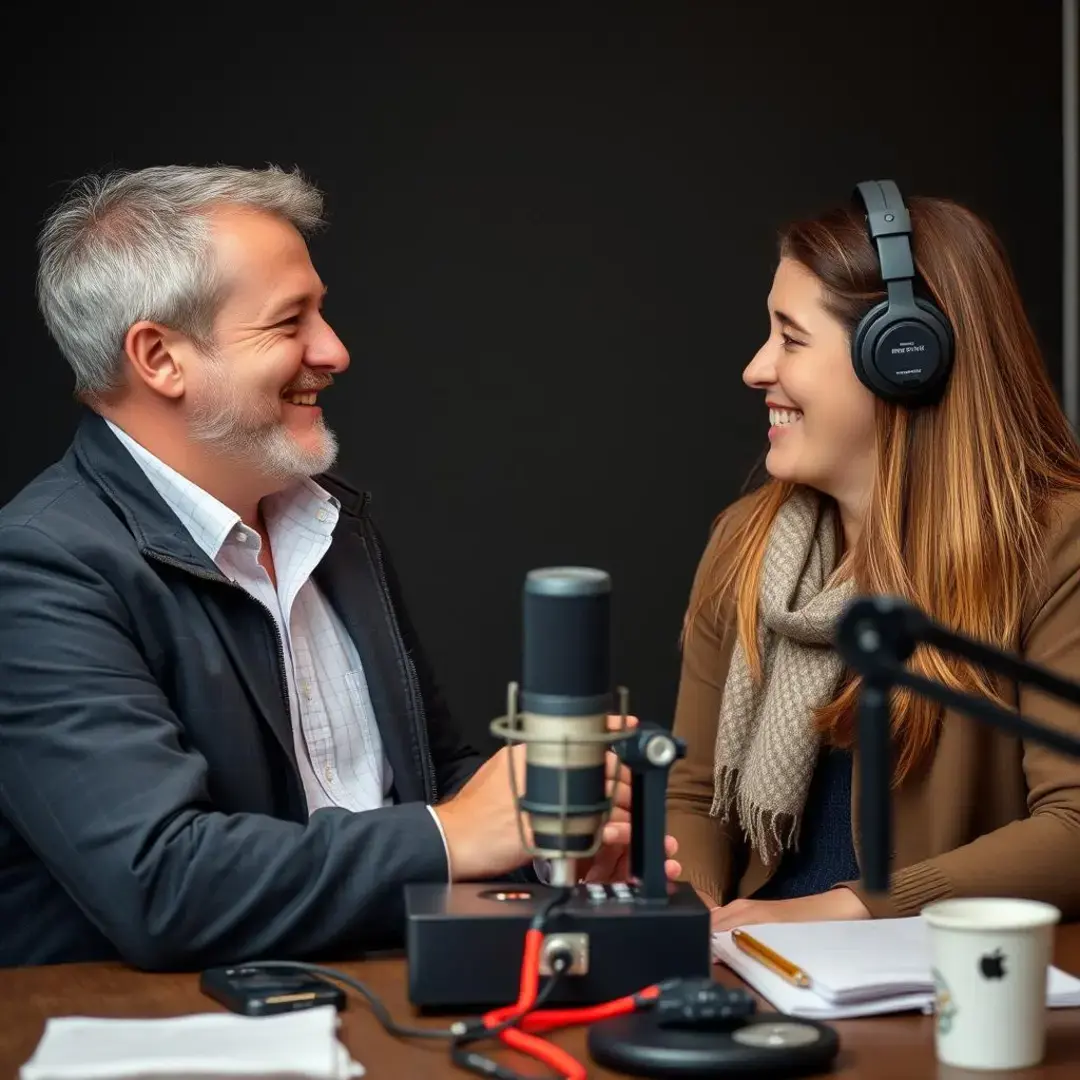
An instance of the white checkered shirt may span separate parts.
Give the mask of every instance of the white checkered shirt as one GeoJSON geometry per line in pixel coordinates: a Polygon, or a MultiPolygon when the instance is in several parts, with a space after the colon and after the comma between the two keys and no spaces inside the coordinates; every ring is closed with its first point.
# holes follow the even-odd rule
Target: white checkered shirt
{"type": "Polygon", "coordinates": [[[309,811],[335,806],[360,811],[388,804],[392,772],[385,757],[358,650],[335,613],[310,576],[330,546],[340,503],[309,478],[262,502],[263,517],[273,552],[277,589],[258,560],[262,542],[259,533],[242,522],[239,515],[167,465],[110,422],[110,427],[142,468],[153,485],[197,543],[225,575],[263,605],[273,617],[283,646],[295,751],[309,811]]]}
{"type": "MultiPolygon", "coordinates": [[[[310,812],[332,806],[359,812],[391,803],[392,770],[385,756],[359,653],[343,624],[310,576],[330,546],[341,504],[310,478],[262,501],[262,510],[274,558],[277,590],[258,560],[262,539],[233,511],[154,456],[113,423],[105,421],[194,539],[222,572],[271,611],[284,651],[295,752],[310,812]]],[[[440,820],[428,807],[441,835],[449,868],[449,852],[440,820]]]]}

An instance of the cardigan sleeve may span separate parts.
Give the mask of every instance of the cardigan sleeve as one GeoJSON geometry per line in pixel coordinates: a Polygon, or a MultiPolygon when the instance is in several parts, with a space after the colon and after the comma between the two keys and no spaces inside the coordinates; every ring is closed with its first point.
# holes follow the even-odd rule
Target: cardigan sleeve
{"type": "MultiPolygon", "coordinates": [[[[733,617],[718,616],[714,607],[706,607],[692,620],[685,639],[672,733],[686,742],[686,756],[675,763],[670,773],[667,804],[667,831],[676,838],[684,879],[717,904],[729,901],[743,839],[736,822],[726,823],[710,814],[713,797],[714,749],[725,680],[735,631],[733,617]]],[[[721,517],[697,566],[691,596],[697,598],[711,573],[715,554],[732,530],[733,506],[721,517]]]]}

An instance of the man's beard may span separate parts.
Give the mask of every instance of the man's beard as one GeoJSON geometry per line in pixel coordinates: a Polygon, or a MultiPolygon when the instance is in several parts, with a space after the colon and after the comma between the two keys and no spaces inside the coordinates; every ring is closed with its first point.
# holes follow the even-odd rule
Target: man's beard
{"type": "MultiPolygon", "coordinates": [[[[270,399],[246,400],[243,391],[229,376],[227,362],[209,356],[206,360],[206,379],[190,414],[190,432],[193,439],[208,445],[239,464],[252,466],[273,479],[286,482],[328,471],[336,460],[338,448],[336,436],[324,423],[321,415],[313,426],[319,437],[319,446],[307,449],[297,444],[280,419],[278,402],[270,399]]],[[[306,372],[291,387],[297,390],[322,388],[328,382],[306,372]]]]}

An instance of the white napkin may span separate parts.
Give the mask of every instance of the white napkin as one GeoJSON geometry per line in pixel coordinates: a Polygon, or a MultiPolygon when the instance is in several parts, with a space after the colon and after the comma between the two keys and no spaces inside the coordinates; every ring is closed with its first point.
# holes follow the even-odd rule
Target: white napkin
{"type": "Polygon", "coordinates": [[[344,1080],[365,1075],[363,1066],[353,1060],[337,1037],[339,1019],[336,1008],[330,1005],[265,1017],[249,1017],[228,1013],[210,1013],[162,1019],[111,1019],[73,1016],[49,1019],[35,1052],[20,1070],[20,1080],[150,1080],[185,1077],[212,1080],[254,1077],[296,1080],[344,1080]]]}

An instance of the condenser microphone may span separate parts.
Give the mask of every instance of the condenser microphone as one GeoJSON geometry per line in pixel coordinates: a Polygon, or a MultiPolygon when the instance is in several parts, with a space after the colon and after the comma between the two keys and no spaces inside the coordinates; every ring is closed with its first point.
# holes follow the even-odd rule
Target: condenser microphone
{"type": "Polygon", "coordinates": [[[622,726],[609,731],[608,716],[615,711],[616,696],[611,675],[611,577],[604,571],[586,567],[554,567],[533,570],[526,575],[523,593],[522,681],[510,686],[508,715],[491,724],[493,733],[527,745],[523,795],[513,779],[520,824],[526,815],[532,830],[532,843],[525,846],[533,856],[551,860],[551,884],[572,885],[574,861],[595,854],[613,802],[607,793],[605,764],[607,748],[625,732],[625,693],[620,695],[622,726]]]}
{"type": "Polygon", "coordinates": [[[687,977],[704,982],[710,977],[709,911],[689,881],[668,881],[665,852],[665,804],[668,769],[687,752],[685,742],[658,725],[643,723],[628,729],[626,689],[612,684],[612,583],[608,573],[585,566],[537,568],[524,576],[520,680],[508,683],[506,714],[491,722],[491,732],[511,746],[509,780],[522,853],[548,860],[537,883],[496,882],[414,883],[405,886],[410,1002],[419,1007],[475,1013],[520,996],[522,951],[537,931],[542,937],[538,976],[555,975],[554,955],[563,950],[572,958],[564,979],[549,979],[543,991],[552,1005],[581,1006],[621,999],[644,988],[687,977]],[[579,883],[578,863],[597,853],[615,802],[605,765],[616,759],[631,781],[630,836],[624,881],[579,883]]]}

